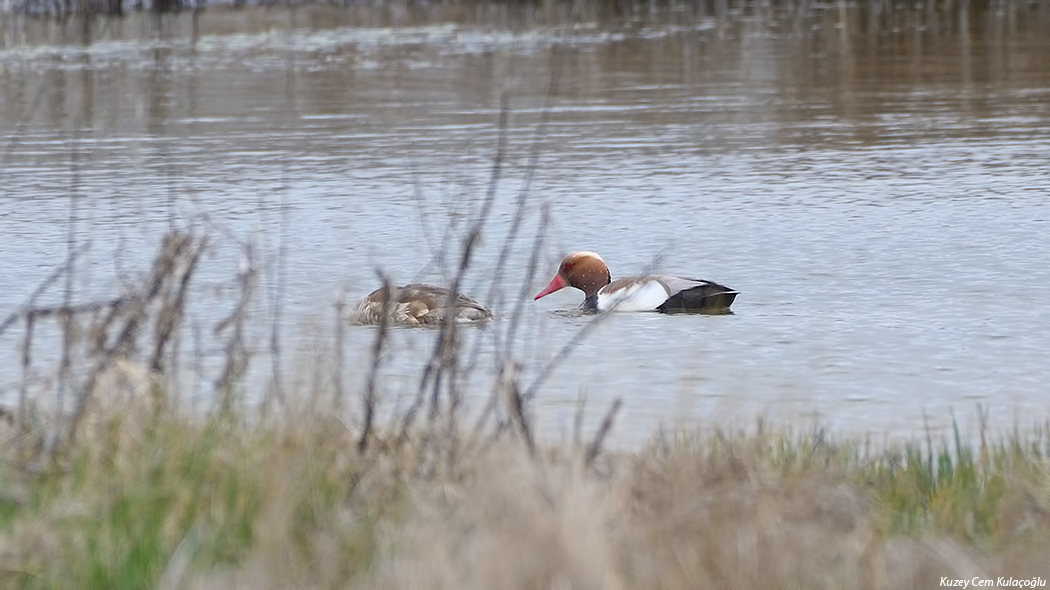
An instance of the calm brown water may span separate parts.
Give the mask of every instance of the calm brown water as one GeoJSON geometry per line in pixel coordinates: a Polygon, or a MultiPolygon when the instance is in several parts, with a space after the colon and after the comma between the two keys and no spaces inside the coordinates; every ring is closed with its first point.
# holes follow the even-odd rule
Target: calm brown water
{"type": "MultiPolygon", "coordinates": [[[[837,432],[898,436],[949,426],[952,412],[971,431],[980,404],[996,427],[1027,426],[1050,419],[1050,22],[1046,6],[1008,7],[998,12],[829,10],[807,15],[669,13],[617,17],[585,12],[570,31],[563,15],[509,8],[274,8],[52,23],[4,17],[0,49],[0,316],[17,307],[66,256],[68,235],[90,246],[75,274],[79,301],[115,293],[123,278],[142,270],[167,225],[194,226],[217,236],[189,321],[205,334],[231,293],[244,242],[254,243],[264,277],[253,337],[263,359],[275,314],[290,374],[296,373],[292,351],[309,351],[331,326],[331,305],[342,287],[353,300],[377,287],[377,267],[399,280],[444,281],[450,265],[438,256],[448,232],[461,232],[485,196],[496,145],[501,96],[508,102],[507,152],[496,204],[465,289],[509,315],[527,273],[529,251],[544,206],[551,212],[538,275],[525,289],[532,295],[548,281],[562,253],[582,249],[600,251],[617,276],[658,268],[726,283],[742,291],[732,316],[677,317],[618,313],[582,342],[540,391],[536,409],[546,431],[568,432],[577,395],[584,392],[595,412],[622,396],[621,435],[643,438],[660,425],[752,424],[758,414],[802,426],[814,417],[837,432]],[[503,297],[489,292],[501,245],[532,170],[521,237],[503,269],[503,297]],[[535,169],[530,163],[554,68],[556,81],[535,169]]],[[[535,375],[589,320],[567,314],[583,297],[566,291],[527,305],[513,346],[527,376],[535,375]]],[[[396,404],[412,391],[434,335],[411,329],[395,335],[383,393],[396,404]]],[[[373,333],[357,327],[348,331],[347,375],[359,378],[373,333]]],[[[0,354],[17,366],[18,335],[15,329],[0,337],[0,354]]],[[[482,359],[495,348],[495,328],[477,333],[482,359]]],[[[13,399],[14,370],[0,374],[0,401],[13,399]]]]}

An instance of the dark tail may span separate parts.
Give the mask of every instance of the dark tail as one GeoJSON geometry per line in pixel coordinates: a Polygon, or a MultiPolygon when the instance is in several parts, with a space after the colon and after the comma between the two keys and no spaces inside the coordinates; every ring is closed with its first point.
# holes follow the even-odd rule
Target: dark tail
{"type": "Polygon", "coordinates": [[[725,286],[710,282],[682,291],[672,296],[656,309],[665,313],[701,313],[718,314],[731,313],[730,308],[739,292],[725,286]]]}

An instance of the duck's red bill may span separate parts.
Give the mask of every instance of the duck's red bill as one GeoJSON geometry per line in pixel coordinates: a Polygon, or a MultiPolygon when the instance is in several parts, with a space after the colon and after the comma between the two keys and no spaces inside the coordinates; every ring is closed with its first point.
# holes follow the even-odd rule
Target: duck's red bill
{"type": "Polygon", "coordinates": [[[557,274],[547,287],[534,297],[534,301],[538,299],[563,288],[567,286],[567,282],[562,278],[561,274],[557,274]]]}

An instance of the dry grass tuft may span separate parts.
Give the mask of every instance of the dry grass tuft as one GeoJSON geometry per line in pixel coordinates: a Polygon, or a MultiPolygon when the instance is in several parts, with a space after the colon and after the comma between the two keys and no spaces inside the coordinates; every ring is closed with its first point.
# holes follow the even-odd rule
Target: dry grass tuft
{"type": "Polygon", "coordinates": [[[1004,528],[977,540],[961,536],[932,517],[910,534],[893,532],[899,506],[887,502],[871,475],[884,455],[863,458],[850,447],[781,434],[665,438],[640,451],[609,456],[587,468],[583,450],[539,446],[534,456],[518,438],[507,436],[484,444],[463,434],[459,452],[435,462],[431,435],[414,436],[399,446],[396,435],[377,435],[367,454],[357,452],[357,433],[330,416],[307,412],[285,414],[266,421],[151,413],[145,401],[98,411],[102,428],[86,429],[64,463],[43,471],[26,470],[6,454],[0,464],[0,571],[17,587],[285,588],[289,587],[462,588],[930,587],[942,577],[1048,576],[1047,464],[1034,461],[990,468],[980,478],[1007,477],[1018,492],[995,497],[993,508],[1004,528]]]}
{"type": "Polygon", "coordinates": [[[426,486],[413,486],[411,510],[404,522],[383,532],[390,548],[383,564],[376,572],[375,583],[381,587],[482,588],[533,587],[619,588],[620,584],[606,520],[615,511],[606,485],[582,471],[578,457],[553,455],[543,462],[532,460],[524,446],[509,442],[496,446],[462,468],[457,478],[426,486]]]}

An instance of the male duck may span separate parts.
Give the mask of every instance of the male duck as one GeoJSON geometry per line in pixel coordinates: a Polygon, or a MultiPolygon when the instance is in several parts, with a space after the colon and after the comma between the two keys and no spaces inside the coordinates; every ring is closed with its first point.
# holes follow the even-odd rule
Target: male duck
{"type": "Polygon", "coordinates": [[[728,287],[709,281],[673,275],[656,274],[612,280],[608,267],[597,253],[582,250],[564,258],[555,277],[534,299],[538,299],[568,286],[583,290],[586,298],[581,308],[596,311],[657,311],[666,313],[685,312],[716,313],[727,313],[738,292],[728,287]]]}

